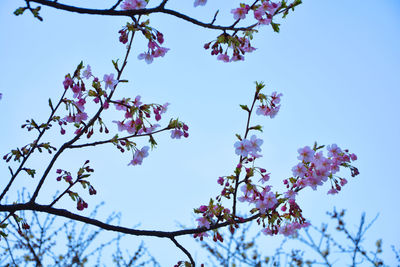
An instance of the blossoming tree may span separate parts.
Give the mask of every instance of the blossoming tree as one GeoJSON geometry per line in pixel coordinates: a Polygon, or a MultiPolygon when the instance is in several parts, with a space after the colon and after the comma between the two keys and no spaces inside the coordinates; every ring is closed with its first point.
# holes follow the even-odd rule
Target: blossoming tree
{"type": "MultiPolygon", "coordinates": [[[[334,144],[327,146],[324,154],[325,146],[316,144],[298,149],[298,164],[292,168],[293,176],[283,180],[286,190],[282,192],[275,191],[269,183],[270,173],[256,162],[261,156],[263,140],[259,136],[263,126],[253,123],[254,114],[273,119],[279,112],[282,94],[265,90],[264,83],[256,83],[254,95],[249,103],[240,105],[247,117],[243,135],[236,134],[237,140],[233,145],[232,151],[238,158],[232,169],[232,173],[217,178],[221,193],[195,209],[198,225],[188,229],[172,231],[141,230],[110,224],[78,213],[88,207],[89,200],[83,197],[82,190],[87,190],[90,195],[97,194],[96,185],[90,178],[93,172],[89,158],[81,165],[76,173],[66,169],[55,169],[54,166],[61,154],[68,150],[78,150],[82,148],[112,144],[120,151],[133,153],[128,163],[134,167],[141,164],[157,144],[156,136],[168,131],[172,139],[189,138],[189,125],[177,119],[164,120],[169,104],[145,103],[141,96],[127,96],[121,99],[115,97],[119,84],[128,82],[122,78],[136,35],[142,35],[148,42],[137,58],[149,64],[167,55],[169,48],[164,47],[164,34],[151,25],[151,15],[159,13],[169,15],[217,33],[213,41],[206,40],[204,46],[216,59],[227,63],[244,60],[246,54],[255,50],[251,43],[260,27],[271,27],[273,31],[279,32],[278,17],[285,17],[300,4],[300,0],[275,2],[268,0],[245,1],[231,10],[232,22],[229,26],[218,25],[218,11],[210,22],[204,22],[168,7],[169,1],[119,0],[112,6],[105,9],[94,9],[68,5],[57,1],[43,0],[26,0],[26,5],[15,10],[15,16],[29,11],[36,19],[43,20],[39,13],[42,6],[84,14],[128,17],[129,21],[119,29],[119,42],[127,48],[122,62],[113,61],[113,71],[101,75],[95,73],[95,67],[81,61],[74,71],[65,75],[60,88],[61,95],[57,101],[48,100],[50,112],[47,120],[40,123],[30,118],[21,128],[37,132],[37,136],[32,142],[6,153],[3,158],[7,162],[17,162],[9,166],[10,178],[0,195],[0,201],[4,202],[16,180],[21,173],[26,173],[36,179],[37,184],[28,201],[0,204],[0,210],[5,216],[0,222],[1,234],[6,239],[8,220],[14,220],[18,225],[21,236],[30,226],[24,217],[17,215],[19,211],[32,211],[48,213],[99,227],[103,229],[136,236],[149,236],[170,239],[187,257],[188,261],[179,261],[176,266],[187,265],[195,266],[195,262],[189,250],[176,240],[180,236],[191,235],[202,240],[209,236],[216,242],[224,242],[218,230],[227,227],[232,233],[244,223],[255,221],[265,235],[293,235],[297,230],[309,225],[296,201],[304,188],[311,187],[314,191],[328,182],[328,194],[337,194],[348,180],[339,174],[340,168],[348,168],[355,177],[359,171],[351,163],[357,159],[356,155],[334,144]],[[54,174],[59,183],[63,183],[63,190],[49,203],[38,203],[37,199],[45,184],[54,174]],[[40,177],[36,176],[36,170],[28,166],[30,159],[43,150],[53,155],[40,177]],[[45,140],[47,134],[54,131],[63,136],[73,132],[72,138],[68,138],[57,148],[45,140]],[[75,203],[77,211],[57,207],[59,200],[67,196],[75,203]],[[238,202],[248,203],[248,209],[239,215],[238,202]],[[139,137],[147,137],[150,145],[144,145],[135,140],[139,137]],[[104,120],[104,113],[112,113],[115,119],[111,121],[104,120]],[[101,140],[99,133],[108,134],[108,138],[101,140]],[[246,26],[237,26],[242,22],[246,26]]],[[[207,0],[194,0],[193,6],[206,8],[207,0]]]]}

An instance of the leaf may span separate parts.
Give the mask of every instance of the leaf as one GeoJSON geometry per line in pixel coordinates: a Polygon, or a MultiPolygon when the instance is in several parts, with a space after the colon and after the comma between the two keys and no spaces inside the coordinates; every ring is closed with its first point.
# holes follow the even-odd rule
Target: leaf
{"type": "Polygon", "coordinates": [[[151,134],[149,137],[149,141],[151,145],[152,150],[157,144],[157,143],[151,134]]]}
{"type": "Polygon", "coordinates": [[[255,125],[257,126],[253,126],[248,129],[251,130],[256,130],[262,132],[264,132],[262,130],[262,126],[260,125],[255,125]]]}
{"type": "Polygon", "coordinates": [[[89,90],[88,95],[91,96],[97,96],[97,93],[95,91],[91,90],[89,90]]]}
{"type": "Polygon", "coordinates": [[[115,69],[119,72],[118,64],[118,60],[120,59],[115,60],[117,61],[112,60],[112,62],[114,66],[115,69]]]}
{"type": "Polygon", "coordinates": [[[250,111],[247,105],[240,105],[241,108],[246,111],[250,112],[250,111]]]}
{"type": "Polygon", "coordinates": [[[87,183],[87,181],[83,180],[79,182],[81,183],[81,184],[84,189],[86,189],[87,183]]]}
{"type": "Polygon", "coordinates": [[[83,174],[85,175],[81,175],[80,178],[81,179],[86,178],[90,176],[90,174],[83,174]]]}
{"type": "Polygon", "coordinates": [[[4,224],[0,224],[0,228],[3,229],[5,229],[6,228],[8,224],[6,223],[2,223],[4,224]]]}
{"type": "Polygon", "coordinates": [[[242,139],[240,135],[239,134],[235,134],[236,137],[241,141],[242,141],[242,139]]]}
{"type": "Polygon", "coordinates": [[[273,27],[274,32],[275,32],[279,33],[280,29],[280,27],[279,29],[280,24],[271,22],[271,26],[273,27]]]}
{"type": "Polygon", "coordinates": [[[23,14],[24,12],[27,8],[25,7],[21,7],[19,8],[14,11],[14,15],[18,16],[23,14]]]}

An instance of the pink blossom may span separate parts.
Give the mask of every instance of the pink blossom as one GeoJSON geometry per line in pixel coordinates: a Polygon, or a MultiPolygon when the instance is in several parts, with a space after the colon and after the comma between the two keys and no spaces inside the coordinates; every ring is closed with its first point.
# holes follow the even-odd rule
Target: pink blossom
{"type": "Polygon", "coordinates": [[[298,164],[292,168],[293,176],[296,177],[298,176],[303,178],[304,177],[306,173],[306,169],[303,163],[300,163],[298,164]]]}
{"type": "Polygon", "coordinates": [[[64,120],[69,123],[71,123],[75,121],[75,120],[74,116],[70,115],[69,115],[65,117],[64,116],[64,120]]]}
{"type": "Polygon", "coordinates": [[[294,200],[297,194],[298,193],[292,190],[287,190],[289,191],[285,192],[284,196],[286,196],[284,197],[288,199],[292,199],[294,200]]]}
{"type": "Polygon", "coordinates": [[[162,44],[164,41],[164,37],[162,33],[158,32],[156,34],[157,41],[160,43],[158,44],[162,44]]]}
{"type": "Polygon", "coordinates": [[[118,81],[114,79],[114,74],[110,74],[110,75],[105,74],[103,78],[103,80],[105,83],[105,90],[107,90],[107,88],[110,88],[112,91],[116,85],[118,82],[118,81]]]}
{"type": "Polygon", "coordinates": [[[147,3],[145,0],[126,0],[122,3],[121,7],[123,10],[142,9],[146,7],[147,3]]]}
{"type": "Polygon", "coordinates": [[[171,131],[171,138],[174,139],[180,139],[182,137],[183,133],[182,131],[178,129],[175,129],[171,131]]]}
{"type": "Polygon", "coordinates": [[[170,104],[171,103],[166,102],[168,103],[164,103],[161,107],[160,114],[162,114],[166,112],[168,107],[170,104]]]}
{"type": "Polygon", "coordinates": [[[84,70],[82,76],[87,79],[89,79],[92,75],[91,69],[90,65],[87,65],[86,69],[84,70]]]}
{"type": "Polygon", "coordinates": [[[263,2],[266,3],[267,3],[267,11],[272,15],[274,15],[277,10],[281,7],[281,3],[280,2],[276,3],[272,2],[270,4],[267,2],[263,2]]]}
{"type": "Polygon", "coordinates": [[[270,173],[269,173],[262,175],[262,176],[260,180],[263,184],[264,183],[267,182],[270,178],[270,173]]]}
{"type": "Polygon", "coordinates": [[[80,123],[82,121],[84,121],[88,119],[88,117],[87,113],[83,112],[80,112],[76,114],[75,117],[75,122],[80,123]]]}
{"type": "Polygon", "coordinates": [[[198,221],[198,227],[206,227],[208,230],[210,227],[210,223],[207,218],[203,217],[199,217],[201,218],[197,218],[196,221],[198,221]]]}
{"type": "Polygon", "coordinates": [[[66,91],[70,86],[72,89],[73,81],[70,76],[69,74],[65,76],[65,81],[64,79],[63,84],[66,91]]]}
{"type": "Polygon", "coordinates": [[[249,152],[252,154],[257,154],[255,153],[261,151],[260,145],[261,146],[263,144],[263,140],[262,139],[258,139],[255,135],[252,135],[249,141],[249,152]]]}
{"type": "Polygon", "coordinates": [[[81,96],[81,89],[79,85],[75,84],[74,86],[73,84],[72,90],[74,93],[73,98],[80,98],[81,96]]]}
{"type": "Polygon", "coordinates": [[[154,57],[164,57],[164,55],[171,49],[163,47],[160,47],[154,51],[153,56],[154,57]]]}
{"type": "Polygon", "coordinates": [[[284,95],[281,93],[273,92],[271,95],[271,100],[272,104],[276,105],[280,103],[281,99],[281,97],[284,95]]]}
{"type": "Polygon", "coordinates": [[[103,105],[104,110],[105,109],[108,109],[109,107],[109,102],[107,101],[105,101],[103,105]]]}
{"type": "Polygon", "coordinates": [[[256,20],[261,20],[263,15],[265,15],[265,12],[263,8],[261,7],[255,10],[254,11],[254,16],[256,20]]]}
{"type": "Polygon", "coordinates": [[[267,210],[271,209],[272,208],[277,204],[277,200],[275,194],[272,192],[268,192],[264,195],[264,199],[260,199],[256,202],[256,206],[260,211],[260,213],[265,214],[267,210]]]}
{"type": "Polygon", "coordinates": [[[272,107],[271,107],[267,105],[262,105],[258,107],[256,111],[256,114],[259,115],[269,116],[270,118],[274,118],[278,112],[280,108],[280,105],[272,107]]]}
{"type": "Polygon", "coordinates": [[[127,101],[124,97],[122,100],[116,102],[119,102],[115,104],[116,111],[117,110],[127,110],[126,103],[127,105],[127,101]]]}
{"type": "Polygon", "coordinates": [[[249,141],[247,139],[243,139],[245,140],[235,142],[234,146],[235,148],[235,153],[238,155],[245,157],[247,157],[250,150],[251,150],[251,146],[249,141]]]}
{"type": "Polygon", "coordinates": [[[217,59],[227,63],[228,61],[229,63],[229,56],[226,54],[219,54],[217,58],[217,59]]]}
{"type": "Polygon", "coordinates": [[[160,128],[160,125],[159,124],[155,124],[151,126],[146,128],[144,132],[147,133],[151,133],[155,131],[159,126],[160,128]]]}
{"type": "Polygon", "coordinates": [[[153,50],[159,47],[159,46],[155,41],[149,40],[148,45],[148,47],[152,50],[153,50]]]}
{"type": "Polygon", "coordinates": [[[257,49],[253,47],[250,44],[250,42],[248,38],[246,38],[244,44],[241,46],[242,50],[249,53],[254,51],[257,49]]]}
{"type": "Polygon", "coordinates": [[[84,104],[85,106],[86,102],[85,99],[81,98],[78,102],[74,101],[75,106],[79,109],[79,111],[83,112],[85,109],[84,104]]]}
{"type": "Polygon", "coordinates": [[[136,124],[134,120],[131,120],[126,123],[125,124],[125,130],[129,131],[128,132],[128,133],[133,134],[136,132],[136,124]]]}
{"type": "Polygon", "coordinates": [[[149,64],[153,62],[153,55],[152,55],[149,53],[142,53],[138,55],[138,59],[140,60],[144,59],[147,64],[149,64]]]}
{"type": "Polygon", "coordinates": [[[207,2],[207,0],[195,0],[194,3],[194,7],[200,6],[204,6],[207,2]]]}
{"type": "Polygon", "coordinates": [[[306,147],[298,149],[299,156],[298,157],[299,160],[307,162],[311,162],[313,158],[315,152],[308,146],[306,146],[306,147]]]}
{"type": "Polygon", "coordinates": [[[199,207],[199,211],[203,213],[207,211],[208,210],[208,206],[202,205],[199,207]]]}
{"type": "Polygon", "coordinates": [[[331,188],[328,192],[327,194],[332,194],[333,195],[338,193],[338,192],[335,188],[331,188]]]}
{"type": "Polygon", "coordinates": [[[284,225],[279,227],[279,233],[284,235],[285,236],[290,237],[288,236],[293,236],[297,234],[297,228],[296,224],[290,224],[288,223],[284,225]]]}
{"type": "Polygon", "coordinates": [[[148,156],[148,152],[149,148],[148,146],[144,146],[141,150],[137,149],[135,153],[133,159],[128,165],[141,165],[144,158],[148,156]]]}
{"type": "Polygon", "coordinates": [[[273,231],[268,227],[260,231],[266,235],[271,235],[272,236],[273,235],[273,231]]]}
{"type": "Polygon", "coordinates": [[[139,106],[142,105],[142,102],[140,101],[141,97],[139,94],[137,97],[136,95],[134,102],[133,100],[133,105],[137,107],[141,107],[139,106]]]}
{"type": "Polygon", "coordinates": [[[233,15],[235,20],[244,19],[245,19],[246,15],[248,12],[250,8],[247,4],[245,7],[241,7],[234,9],[231,10],[231,12],[233,15]]]}
{"type": "Polygon", "coordinates": [[[118,127],[118,131],[121,131],[126,130],[126,127],[123,122],[119,121],[111,121],[115,123],[116,123],[118,127]]]}

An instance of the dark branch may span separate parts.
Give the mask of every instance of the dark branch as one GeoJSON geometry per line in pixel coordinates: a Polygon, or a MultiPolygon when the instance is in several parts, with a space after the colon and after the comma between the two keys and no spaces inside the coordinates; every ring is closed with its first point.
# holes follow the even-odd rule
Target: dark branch
{"type": "Polygon", "coordinates": [[[191,255],[188,250],[185,249],[182,245],[178,243],[174,237],[171,238],[171,239],[174,244],[180,249],[184,252],[189,259],[191,263],[192,267],[195,267],[195,263],[191,255]]]}
{"type": "Polygon", "coordinates": [[[253,24],[246,27],[222,26],[220,25],[213,25],[213,23],[205,23],[183,14],[176,11],[164,8],[165,4],[168,1],[164,1],[158,6],[153,8],[132,10],[115,10],[114,6],[110,9],[95,9],[85,8],[67,5],[52,1],[44,0],[28,0],[28,2],[36,3],[55,8],[61,10],[83,14],[97,15],[114,16],[125,16],[130,17],[137,15],[147,15],[155,13],[162,13],[170,15],[184,20],[205,28],[220,30],[245,31],[250,30],[258,24],[253,24]]]}
{"type": "Polygon", "coordinates": [[[245,219],[237,220],[211,225],[208,229],[204,227],[174,231],[169,232],[165,231],[145,230],[140,230],[108,224],[98,220],[90,218],[70,212],[64,209],[59,209],[51,207],[47,205],[42,205],[30,202],[23,204],[0,205],[0,212],[13,212],[23,210],[28,210],[42,212],[59,216],[67,218],[85,223],[96,226],[105,230],[112,231],[137,236],[150,236],[164,238],[171,238],[179,236],[197,234],[207,231],[216,229],[224,227],[229,225],[236,224],[240,224],[248,222],[258,218],[261,215],[259,214],[254,215],[245,219]]]}

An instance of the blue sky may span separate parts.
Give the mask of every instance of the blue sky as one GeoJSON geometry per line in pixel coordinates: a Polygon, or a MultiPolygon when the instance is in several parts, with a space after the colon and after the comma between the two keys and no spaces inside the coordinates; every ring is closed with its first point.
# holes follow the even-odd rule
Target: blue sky
{"type": "MultiPolygon", "coordinates": [[[[128,167],[129,154],[120,154],[112,145],[78,151],[70,151],[61,157],[55,168],[76,169],[87,159],[91,159],[95,172],[92,180],[99,194],[87,199],[92,207],[101,200],[107,203],[99,216],[104,218],[114,210],[123,213],[122,223],[129,226],[140,224],[142,229],[177,230],[177,222],[190,226],[195,225],[192,210],[218,194],[217,176],[230,174],[237,161],[234,151],[235,133],[243,134],[246,116],[238,104],[249,104],[254,91],[254,81],[265,81],[268,90],[283,92],[281,111],[275,119],[255,119],[264,125],[263,158],[258,162],[272,173],[271,183],[280,189],[282,179],[291,176],[291,169],[297,162],[297,149],[316,141],[321,144],[335,143],[356,153],[360,159],[355,163],[361,174],[349,182],[338,196],[325,195],[328,187],[318,191],[304,190],[299,198],[305,216],[317,224],[326,219],[325,212],[335,207],[348,209],[349,226],[358,222],[361,212],[365,211],[371,218],[380,213],[379,218],[369,233],[372,245],[377,238],[383,238],[388,261],[393,261],[390,245],[400,246],[400,237],[397,197],[400,185],[398,173],[400,141],[399,110],[398,100],[400,96],[400,3],[394,0],[334,1],[305,0],[282,24],[281,33],[276,34],[269,28],[261,28],[253,43],[257,50],[247,56],[244,62],[226,64],[218,61],[203,49],[203,44],[214,39],[220,33],[210,31],[165,15],[150,17],[152,26],[164,33],[166,47],[171,49],[166,56],[149,65],[137,59],[137,55],[144,51],[146,44],[142,37],[135,40],[131,57],[124,75],[130,82],[119,87],[117,95],[121,97],[141,95],[145,102],[172,103],[166,117],[178,117],[190,126],[190,138],[183,140],[171,140],[168,134],[160,134],[157,139],[159,145],[140,167],[128,167]]],[[[44,23],[33,19],[29,13],[17,18],[12,13],[24,1],[3,1],[0,5],[0,73],[4,74],[0,87],[3,98],[0,103],[0,120],[4,130],[0,132],[2,156],[11,149],[29,142],[35,136],[27,133],[19,127],[28,118],[43,119],[48,116],[47,98],[51,97],[55,101],[62,92],[62,81],[65,74],[71,72],[81,60],[91,65],[94,73],[101,77],[113,71],[111,60],[123,57],[124,47],[118,41],[118,31],[126,22],[125,18],[79,15],[43,8],[44,23]]],[[[191,2],[182,4],[171,0],[170,7],[208,21],[219,8],[222,23],[230,20],[230,8],[236,7],[239,1],[219,6],[218,1],[210,1],[205,7],[194,9],[191,2]]],[[[185,256],[168,241],[156,239],[145,239],[152,252],[166,266],[185,256]]],[[[61,186],[50,180],[38,200],[44,204],[61,186]]],[[[20,176],[13,191],[21,186],[32,187],[36,180],[20,176]]],[[[31,165],[39,170],[47,156],[43,155],[33,159],[31,165]]],[[[48,138],[56,144],[62,143],[55,130],[48,138]]],[[[0,177],[8,177],[7,165],[1,162],[0,177]]],[[[74,205],[67,200],[61,204],[74,210],[74,205]]],[[[180,238],[189,247],[194,243],[188,238],[180,238]]],[[[111,121],[116,113],[110,112],[107,116],[111,121]]],[[[4,186],[6,179],[1,179],[0,186],[4,186]]],[[[117,127],[109,123],[110,129],[117,127]]]]}

